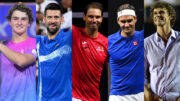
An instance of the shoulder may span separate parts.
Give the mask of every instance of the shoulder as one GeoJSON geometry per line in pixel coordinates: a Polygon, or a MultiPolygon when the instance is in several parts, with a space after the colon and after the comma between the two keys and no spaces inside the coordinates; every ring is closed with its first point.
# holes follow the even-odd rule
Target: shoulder
{"type": "Polygon", "coordinates": [[[98,33],[98,39],[97,37],[98,42],[100,42],[103,46],[107,48],[108,46],[108,38],[99,32],[98,33]]]}
{"type": "Polygon", "coordinates": [[[106,40],[108,38],[99,32],[97,33],[99,33],[99,37],[106,40]]]}
{"type": "Polygon", "coordinates": [[[153,40],[155,36],[155,33],[153,33],[153,34],[149,36],[144,39],[145,42],[148,42],[153,40]]]}
{"type": "Polygon", "coordinates": [[[144,34],[144,30],[139,31],[135,30],[135,33],[140,34],[144,34]]]}
{"type": "Polygon", "coordinates": [[[29,37],[28,40],[31,41],[35,42],[36,40],[36,38],[29,37]]]}
{"type": "Polygon", "coordinates": [[[66,39],[64,40],[72,39],[72,31],[66,31],[66,32],[63,30],[61,30],[59,34],[63,34],[63,37],[66,39]]]}
{"type": "Polygon", "coordinates": [[[139,31],[135,30],[135,34],[141,37],[144,37],[144,30],[139,31]]]}
{"type": "Polygon", "coordinates": [[[36,38],[36,43],[44,39],[46,39],[44,38],[48,36],[41,35],[37,35],[36,38]]]}
{"type": "Polygon", "coordinates": [[[97,33],[99,33],[98,38],[98,40],[100,40],[102,44],[107,45],[108,45],[108,38],[99,32],[97,33]]]}
{"type": "Polygon", "coordinates": [[[180,32],[179,31],[175,31],[174,29],[174,33],[176,34],[177,38],[177,42],[180,42],[180,32]]]}
{"type": "Polygon", "coordinates": [[[175,30],[174,31],[178,38],[179,36],[180,38],[180,32],[175,30]]]}
{"type": "Polygon", "coordinates": [[[120,32],[120,31],[117,32],[112,34],[108,36],[108,40],[115,39],[117,39],[118,35],[120,32]]]}
{"type": "Polygon", "coordinates": [[[72,25],[72,31],[79,30],[82,28],[77,27],[74,25],[72,25]]]}
{"type": "Polygon", "coordinates": [[[72,31],[66,31],[62,30],[62,33],[65,35],[71,35],[72,33],[72,31]]]}
{"type": "Polygon", "coordinates": [[[154,44],[155,34],[154,32],[153,34],[149,36],[144,39],[144,48],[145,50],[149,48],[154,44]]]}

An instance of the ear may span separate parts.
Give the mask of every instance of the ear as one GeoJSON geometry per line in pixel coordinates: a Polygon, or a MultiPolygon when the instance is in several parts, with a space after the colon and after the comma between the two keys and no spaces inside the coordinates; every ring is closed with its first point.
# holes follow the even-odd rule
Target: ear
{"type": "Polygon", "coordinates": [[[169,16],[169,20],[172,20],[174,18],[171,16],[169,16]]]}
{"type": "Polygon", "coordinates": [[[61,25],[64,21],[64,17],[62,15],[60,23],[61,25]]]}
{"type": "Polygon", "coordinates": [[[86,18],[86,15],[83,14],[83,19],[85,22],[86,18]]]}

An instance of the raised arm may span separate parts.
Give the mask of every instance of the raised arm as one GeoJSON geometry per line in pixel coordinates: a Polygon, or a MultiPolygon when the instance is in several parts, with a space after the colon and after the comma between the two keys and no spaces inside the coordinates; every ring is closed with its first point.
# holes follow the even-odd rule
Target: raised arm
{"type": "Polygon", "coordinates": [[[10,49],[6,46],[1,43],[0,44],[0,50],[2,53],[3,54],[11,61],[15,64],[19,66],[19,67],[23,67],[22,68],[30,64],[31,64],[37,60],[34,58],[35,57],[30,54],[22,54],[14,51],[10,49]]]}

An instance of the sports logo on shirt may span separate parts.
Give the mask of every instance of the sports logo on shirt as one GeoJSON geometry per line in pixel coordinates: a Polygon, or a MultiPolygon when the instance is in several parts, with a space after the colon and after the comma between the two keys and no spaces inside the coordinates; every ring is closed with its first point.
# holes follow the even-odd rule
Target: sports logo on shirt
{"type": "Polygon", "coordinates": [[[88,48],[87,41],[82,41],[82,46],[85,50],[86,49],[88,48]]]}
{"type": "Polygon", "coordinates": [[[104,47],[101,47],[99,46],[95,49],[98,51],[104,51],[104,47]]]}
{"type": "Polygon", "coordinates": [[[82,44],[87,44],[87,42],[85,41],[83,41],[82,44]]]}
{"type": "Polygon", "coordinates": [[[133,41],[133,45],[135,46],[138,45],[138,41],[133,41]]]}

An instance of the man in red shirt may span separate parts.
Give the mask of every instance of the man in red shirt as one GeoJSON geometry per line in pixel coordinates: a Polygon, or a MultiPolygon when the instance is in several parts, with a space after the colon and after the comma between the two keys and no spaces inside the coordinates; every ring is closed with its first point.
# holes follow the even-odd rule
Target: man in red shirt
{"type": "Polygon", "coordinates": [[[72,27],[72,78],[72,91],[73,101],[84,101],[82,100],[89,101],[100,101],[100,97],[99,88],[101,74],[103,67],[103,65],[107,59],[108,55],[108,39],[100,33],[99,34],[98,30],[102,22],[103,16],[103,8],[101,4],[99,3],[93,2],[86,6],[83,17],[83,19],[85,22],[85,28],[79,28],[75,26],[72,27]]]}

